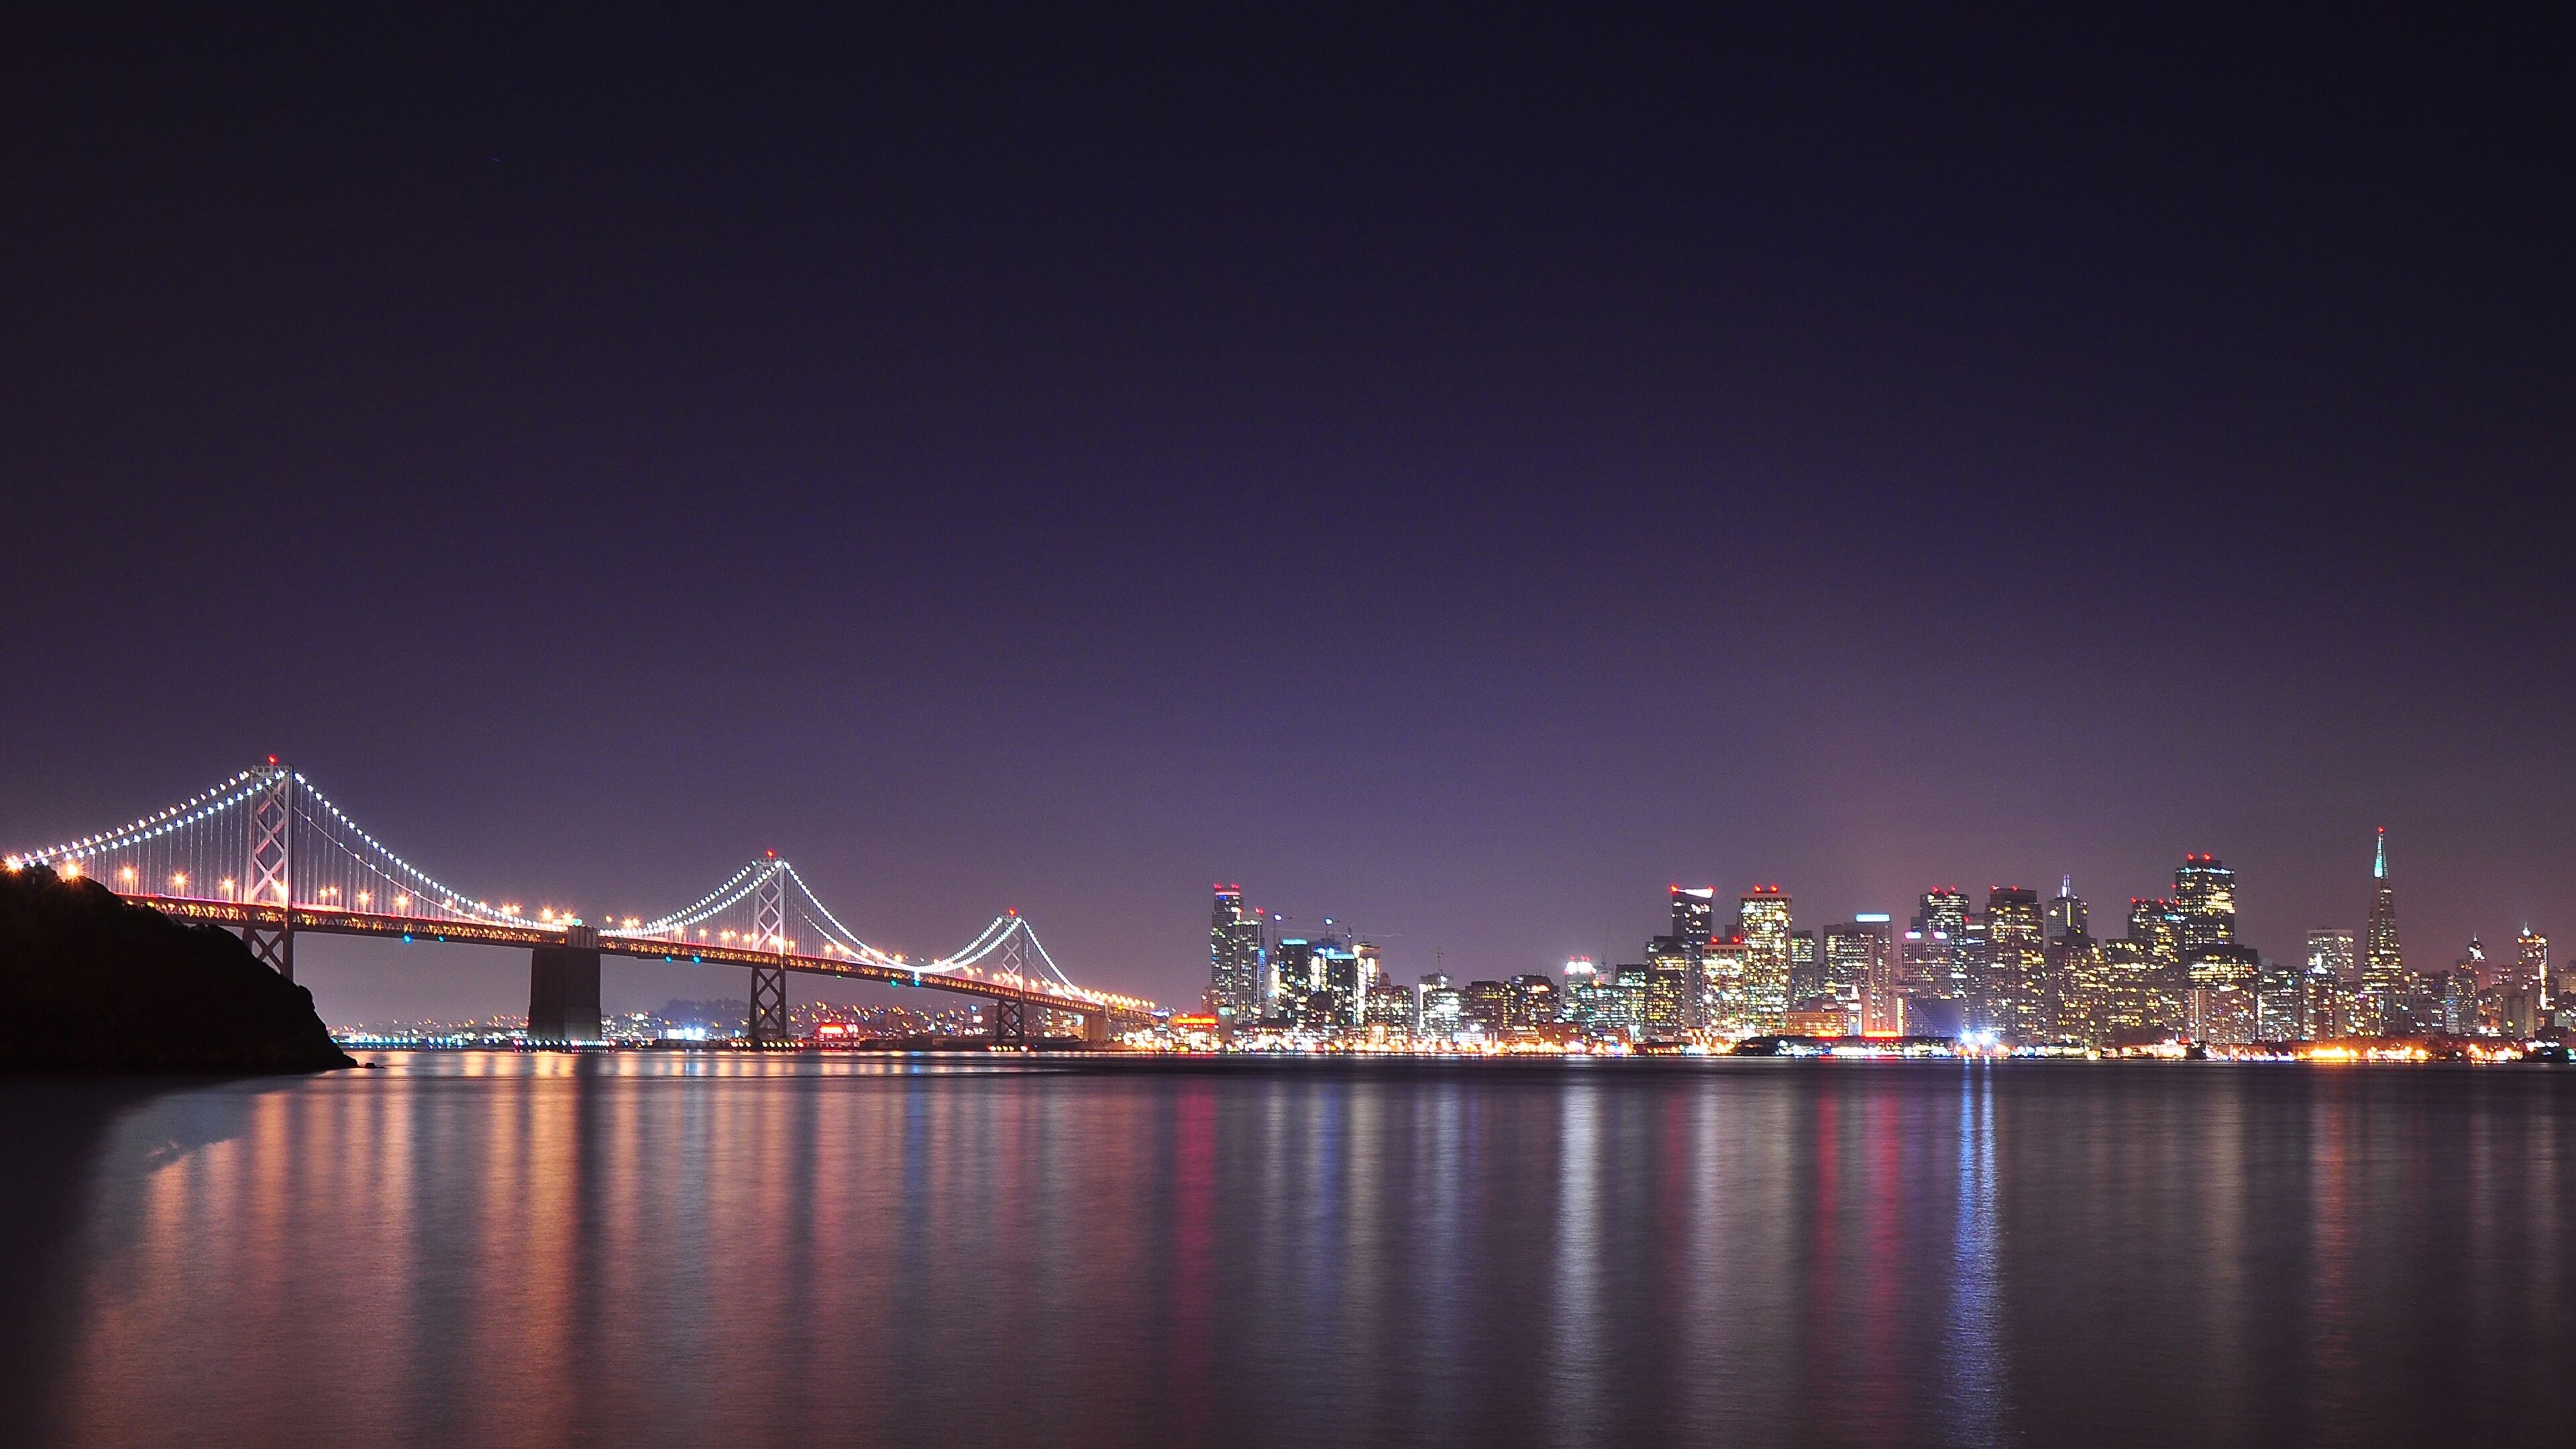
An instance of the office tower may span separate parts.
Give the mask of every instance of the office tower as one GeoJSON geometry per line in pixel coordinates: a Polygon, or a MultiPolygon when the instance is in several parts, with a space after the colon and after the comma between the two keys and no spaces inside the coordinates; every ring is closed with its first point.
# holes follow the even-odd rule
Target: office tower
{"type": "Polygon", "coordinates": [[[2054,1036],[2055,1022],[2047,1000],[2044,930],[2039,899],[2031,888],[1994,886],[1990,890],[1986,915],[1987,956],[1982,992],[1973,997],[1977,1025],[2013,1041],[2038,1042],[2054,1036]]]}
{"type": "Polygon", "coordinates": [[[1846,1032],[1893,1035],[1901,1030],[1902,1012],[1895,990],[1895,956],[1890,917],[1883,913],[1856,914],[1851,922],[1828,927],[1822,937],[1822,991],[1844,1015],[1846,1032]]]}
{"type": "Polygon", "coordinates": [[[1222,1027],[1259,1019],[1268,1008],[1261,915],[1244,909],[1240,885],[1215,886],[1211,920],[1211,1001],[1222,1027]]]}
{"type": "Polygon", "coordinates": [[[1684,888],[1677,885],[1669,886],[1670,934],[1674,940],[1684,943],[1705,942],[1714,932],[1714,887],[1684,888]]]}
{"type": "Polygon", "coordinates": [[[2046,914],[2047,937],[2052,942],[2064,936],[2089,937],[2089,914],[2087,904],[2072,892],[2071,875],[2062,876],[2060,891],[2048,904],[2046,914]]]}
{"type": "Polygon", "coordinates": [[[1316,974],[1316,952],[1314,943],[1302,937],[1283,937],[1274,944],[1269,953],[1271,965],[1270,1003],[1266,1014],[1300,1026],[1307,1026],[1315,992],[1319,985],[1316,974]]]}
{"type": "Polygon", "coordinates": [[[1532,1031],[1547,1027],[1558,1021],[1560,1014],[1559,986],[1555,978],[1544,974],[1533,973],[1513,976],[1510,983],[1511,993],[1506,1020],[1508,1027],[1532,1031]]]}
{"type": "Polygon", "coordinates": [[[2154,968],[2136,941],[2121,937],[2096,943],[2087,961],[2077,967],[2070,987],[2083,1014],[2083,1024],[2095,1034],[2089,1040],[2106,1043],[2145,1038],[2163,1025],[2155,1011],[2154,968]]]}
{"type": "Polygon", "coordinates": [[[1382,978],[1373,981],[1367,989],[1364,1021],[1374,1035],[1389,1038],[1408,1035],[1413,1031],[1415,1020],[1415,993],[1400,984],[1382,978]]]}
{"type": "Polygon", "coordinates": [[[1464,990],[1464,1025],[1488,1039],[1499,1039],[1508,1028],[1511,1008],[1511,989],[1508,983],[1495,980],[1470,981],[1464,990]]]}
{"type": "Polygon", "coordinates": [[[1464,1025],[1464,997],[1445,973],[1436,972],[1422,976],[1415,990],[1415,1031],[1421,1038],[1438,1041],[1454,1040],[1464,1025]]]}
{"type": "Polygon", "coordinates": [[[1907,995],[1930,999],[1954,1000],[1966,997],[1966,983],[1961,951],[1968,911],[1968,896],[1954,887],[1937,887],[1922,896],[1904,939],[1904,957],[1901,963],[1901,988],[1907,995]]]}
{"type": "Polygon", "coordinates": [[[2182,915],[2176,902],[2158,898],[2132,898],[2127,939],[2136,950],[2143,994],[2140,1005],[2148,1028],[2184,1032],[2188,1025],[2187,997],[2189,985],[2182,958],[2182,915]]]}
{"type": "Polygon", "coordinates": [[[1755,1033],[1783,1032],[1791,1002],[1792,932],[1791,899],[1778,885],[1754,887],[1740,898],[1737,934],[1743,938],[1745,1006],[1755,1033]]]}
{"type": "Polygon", "coordinates": [[[2089,909],[2083,900],[2073,894],[2071,876],[2062,876],[2059,893],[2045,905],[2044,996],[2059,1035],[2085,1040],[2100,1041],[2105,1004],[2100,993],[2099,957],[2089,930],[2089,909]]]}
{"type": "Polygon", "coordinates": [[[2359,980],[2355,933],[2349,929],[2321,928],[2308,932],[2307,967],[2311,973],[2322,971],[2348,984],[2359,980]]]}
{"type": "Polygon", "coordinates": [[[1704,991],[1705,939],[1687,939],[1666,934],[1648,940],[1645,956],[1655,1000],[1663,1004],[1650,1018],[1657,1031],[1669,1031],[1672,1041],[1700,1029],[1704,1020],[1699,1000],[1704,991]]]}
{"type": "Polygon", "coordinates": [[[2329,966],[2320,965],[2313,950],[2308,967],[2301,973],[2301,1038],[2308,1040],[2331,1040],[2353,1035],[2353,984],[2329,966]]]}
{"type": "Polygon", "coordinates": [[[1364,959],[1374,964],[1374,947],[1356,946],[1345,940],[1329,938],[1313,944],[1314,989],[1310,993],[1311,1012],[1308,1028],[1338,1030],[1362,1024],[1365,996],[1364,959]]]}
{"type": "Polygon", "coordinates": [[[2106,1043],[2120,1027],[2122,1015],[2118,983],[2102,944],[2083,932],[2052,937],[2046,948],[2048,980],[2056,998],[2059,1037],[2094,1044],[2106,1043]]]}
{"type": "Polygon", "coordinates": [[[2185,949],[2185,965],[2189,986],[2189,1033],[2195,1041],[2214,1044],[2243,1044],[2258,1040],[2258,995],[2261,966],[2259,954],[2252,948],[2227,942],[2212,942],[2185,949]]]}
{"type": "Polygon", "coordinates": [[[1793,930],[1789,936],[1789,998],[1794,1003],[1803,1003],[1823,994],[1825,989],[1821,952],[1816,933],[1806,930],[1793,930]]]}
{"type": "Polygon", "coordinates": [[[2359,978],[2355,933],[2349,929],[2325,928],[2310,931],[2303,980],[2303,1035],[2309,1040],[2328,1040],[2358,1034],[2354,993],[2359,978]]]}
{"type": "Polygon", "coordinates": [[[1741,935],[1731,934],[1711,939],[1702,955],[1702,1020],[1707,1030],[1722,1036],[1739,1038],[1759,1032],[1747,971],[1747,943],[1741,935]]]}
{"type": "Polygon", "coordinates": [[[1596,1034],[1635,1041],[1645,1039],[1648,1002],[1648,968],[1640,963],[1617,966],[1609,978],[1593,987],[1593,1029],[1596,1034]]]}
{"type": "Polygon", "coordinates": [[[2464,959],[2446,973],[2440,973],[2436,986],[2440,1017],[2440,1029],[2454,1035],[2469,1035],[2477,1030],[2480,1020],[2480,1000],[2481,988],[2476,968],[2464,959]]]}
{"type": "Polygon", "coordinates": [[[2234,874],[2213,855],[2186,855],[2184,864],[2176,870],[2174,903],[2182,916],[2182,947],[2186,952],[2196,947],[2232,942],[2235,938],[2234,874]]]}
{"type": "Polygon", "coordinates": [[[2266,960],[2260,964],[2256,1000],[2255,1040],[2266,1042],[2286,1042],[2304,1038],[2304,972],[2299,965],[2266,960]]]}
{"type": "Polygon", "coordinates": [[[1943,990],[1948,984],[1948,965],[1952,947],[1946,932],[1911,927],[1897,936],[1896,973],[1899,993],[1907,1000],[1943,1000],[1943,990]]]}
{"type": "Polygon", "coordinates": [[[1697,967],[1669,960],[1659,963],[1650,961],[1645,970],[1645,1036],[1653,1041],[1680,1042],[1693,1031],[1699,1005],[1693,998],[1697,967]]]}
{"type": "Polygon", "coordinates": [[[2514,973],[2517,979],[2536,984],[2541,991],[2543,1010],[2553,1006],[2559,993],[2550,970],[2549,940],[2546,936],[2534,932],[2527,921],[2516,939],[2516,951],[2514,973]]]}
{"type": "Polygon", "coordinates": [[[2374,861],[2372,896],[2361,939],[2362,1030],[2384,1035],[2396,1025],[2389,1018],[2397,998],[2411,987],[2403,963],[2395,910],[2393,886],[2387,862],[2384,827],[2377,832],[2374,861]]]}

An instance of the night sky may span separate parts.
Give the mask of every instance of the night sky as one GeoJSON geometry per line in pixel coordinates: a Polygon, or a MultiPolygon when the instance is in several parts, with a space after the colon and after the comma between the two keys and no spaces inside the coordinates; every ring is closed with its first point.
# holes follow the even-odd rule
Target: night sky
{"type": "MultiPolygon", "coordinates": [[[[1965,20],[1941,6],[1707,24],[1482,14],[1329,20],[1216,6],[1135,23],[941,9],[917,30],[625,17],[581,24],[416,15],[116,22],[75,6],[11,20],[0,75],[0,843],[16,849],[119,823],[277,752],[413,859],[478,893],[626,913],[681,905],[765,847],[791,856],[846,920],[896,950],[943,951],[1017,905],[1079,979],[1189,1003],[1205,983],[1207,885],[1223,879],[1302,922],[1355,921],[1403,976],[1545,970],[1575,951],[1633,961],[1671,883],[1785,884],[1804,926],[1910,907],[1927,885],[2075,882],[2102,920],[2201,850],[2238,869],[2245,936],[2290,960],[2311,926],[2360,924],[2373,826],[2388,826],[2411,965],[2533,922],[2576,950],[2576,593],[2559,500],[2576,474],[2569,124],[2562,38],[2447,15],[1965,20]]],[[[333,946],[308,957],[325,1016],[524,1009],[522,961],[333,946]]],[[[610,968],[610,1003],[742,994],[736,975],[610,968]]]]}

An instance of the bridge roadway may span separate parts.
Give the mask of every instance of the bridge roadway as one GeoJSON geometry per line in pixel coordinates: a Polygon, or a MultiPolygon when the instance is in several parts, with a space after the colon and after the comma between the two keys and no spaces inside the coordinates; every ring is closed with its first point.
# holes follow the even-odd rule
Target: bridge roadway
{"type": "MultiPolygon", "coordinates": [[[[355,911],[300,903],[284,909],[186,897],[122,893],[122,898],[177,918],[238,928],[255,921],[274,925],[283,917],[292,931],[531,949],[534,998],[543,1001],[550,956],[587,953],[592,957],[587,996],[596,1021],[596,959],[601,956],[746,967],[758,972],[780,971],[942,991],[992,1000],[996,1036],[1013,1037],[1012,1020],[1024,1011],[1056,1012],[1080,1017],[1086,1041],[1106,1043],[1116,1011],[1107,1004],[1071,994],[1054,981],[1032,975],[1026,981],[904,969],[842,957],[764,951],[738,946],[610,934],[585,927],[547,928],[355,911]]],[[[574,1039],[598,1039],[596,1027],[574,1039]]],[[[531,1034],[540,1008],[532,1004],[531,1034]]]]}

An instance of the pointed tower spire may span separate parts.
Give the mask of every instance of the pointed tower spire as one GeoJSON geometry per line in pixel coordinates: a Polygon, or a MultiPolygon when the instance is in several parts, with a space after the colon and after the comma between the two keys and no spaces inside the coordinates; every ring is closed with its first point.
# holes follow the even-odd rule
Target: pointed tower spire
{"type": "Polygon", "coordinates": [[[2384,880],[2388,878],[2385,845],[2385,827],[2380,827],[2377,832],[2376,852],[2373,874],[2375,879],[2384,880]]]}

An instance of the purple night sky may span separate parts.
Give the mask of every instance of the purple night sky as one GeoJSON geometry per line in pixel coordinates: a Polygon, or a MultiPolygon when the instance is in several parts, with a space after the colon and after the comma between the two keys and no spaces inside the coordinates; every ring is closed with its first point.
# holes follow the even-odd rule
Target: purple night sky
{"type": "MultiPolygon", "coordinates": [[[[277,752],[413,859],[477,891],[623,913],[683,904],[765,847],[790,855],[846,920],[897,950],[942,951],[1017,905],[1080,979],[1187,1004],[1205,983],[1208,883],[1377,936],[1401,976],[1547,970],[1574,952],[1634,960],[1671,882],[1786,885],[1803,926],[1910,907],[1927,885],[2076,882],[2105,934],[2191,850],[2237,868],[2245,937],[2290,960],[2311,926],[2360,924],[2373,826],[2387,825],[2411,964],[2535,924],[2576,950],[2576,586],[2556,505],[2576,471],[2568,178],[2576,168],[2554,45],[2458,20],[1975,20],[1919,9],[1845,27],[1554,31],[1543,20],[1258,22],[1224,6],[1177,21],[919,19],[937,31],[488,28],[465,19],[26,23],[0,59],[1,846],[114,825],[277,752]]],[[[325,1017],[524,1010],[522,958],[314,951],[325,1017]]],[[[743,993],[735,974],[610,967],[611,1006],[743,993]]]]}

